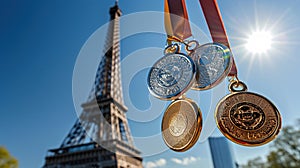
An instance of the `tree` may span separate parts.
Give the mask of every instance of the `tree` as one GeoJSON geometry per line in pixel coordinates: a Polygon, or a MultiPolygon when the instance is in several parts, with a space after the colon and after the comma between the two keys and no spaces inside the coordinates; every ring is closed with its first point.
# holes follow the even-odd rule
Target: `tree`
{"type": "Polygon", "coordinates": [[[279,135],[277,139],[274,142],[272,146],[272,150],[270,154],[267,157],[269,167],[274,168],[299,168],[300,166],[300,129],[289,126],[287,126],[281,130],[281,135],[279,135]]]}
{"type": "Polygon", "coordinates": [[[266,168],[266,166],[261,157],[257,157],[253,159],[252,159],[247,162],[247,165],[242,165],[242,168],[266,168]]]}
{"type": "Polygon", "coordinates": [[[276,168],[281,168],[286,167],[288,166],[283,164],[285,163],[282,163],[281,157],[276,152],[272,151],[267,157],[269,167],[276,168]]]}
{"type": "Polygon", "coordinates": [[[263,162],[261,157],[254,159],[248,161],[247,165],[244,165],[241,167],[246,168],[300,168],[300,119],[299,119],[294,127],[290,126],[285,127],[281,130],[280,134],[272,143],[271,147],[271,151],[267,156],[265,164],[264,162],[263,162]]]}
{"type": "Polygon", "coordinates": [[[18,168],[18,161],[12,156],[11,156],[5,147],[0,146],[0,168],[18,168]]]}

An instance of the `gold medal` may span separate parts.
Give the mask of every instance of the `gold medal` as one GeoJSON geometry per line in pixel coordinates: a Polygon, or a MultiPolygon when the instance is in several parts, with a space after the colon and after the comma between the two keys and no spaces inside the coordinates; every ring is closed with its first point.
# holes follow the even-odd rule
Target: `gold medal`
{"type": "Polygon", "coordinates": [[[191,148],[195,144],[199,137],[202,127],[202,117],[201,112],[196,103],[190,99],[185,98],[179,99],[172,102],[168,107],[164,114],[162,122],[162,133],[164,141],[169,148],[175,151],[182,152],[187,150],[191,148]]]}
{"type": "Polygon", "coordinates": [[[248,146],[259,146],[267,143],[274,139],[278,134],[281,127],[281,118],[280,114],[275,105],[266,98],[260,95],[251,92],[247,92],[247,86],[242,82],[238,81],[234,81],[229,85],[229,89],[231,93],[223,98],[218,104],[215,112],[215,116],[216,122],[220,131],[229,139],[234,142],[241,145],[248,146]],[[237,90],[238,86],[242,89],[237,90]]]}

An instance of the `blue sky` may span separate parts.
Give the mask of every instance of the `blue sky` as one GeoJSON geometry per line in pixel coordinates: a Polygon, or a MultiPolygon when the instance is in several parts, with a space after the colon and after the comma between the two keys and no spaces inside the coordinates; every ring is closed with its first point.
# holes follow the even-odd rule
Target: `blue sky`
{"type": "MultiPolygon", "coordinates": [[[[50,0],[41,1],[35,0],[22,1],[18,0],[2,0],[0,7],[0,73],[1,79],[0,86],[0,145],[4,146],[19,160],[21,168],[42,167],[48,149],[59,147],[65,137],[75,122],[77,116],[75,108],[78,104],[73,105],[72,86],[73,71],[81,49],[91,35],[104,25],[109,20],[108,9],[115,2],[111,0],[72,1],[50,0]]],[[[282,1],[276,0],[255,1],[227,0],[219,0],[219,4],[232,48],[238,66],[240,79],[247,83],[249,90],[264,95],[275,103],[280,111],[283,119],[283,125],[293,124],[296,118],[300,118],[298,109],[300,89],[296,85],[300,82],[298,76],[300,59],[297,55],[300,44],[300,38],[299,1],[291,0],[282,1]],[[263,55],[253,55],[248,52],[243,45],[248,35],[255,29],[271,30],[273,37],[272,49],[263,55]]],[[[204,120],[207,126],[196,145],[190,150],[184,153],[176,153],[169,150],[146,157],[144,163],[150,167],[193,167],[201,165],[205,167],[212,167],[208,145],[205,139],[214,127],[214,121],[209,120],[214,108],[214,103],[226,94],[226,81],[213,90],[204,92],[189,92],[188,96],[193,97],[201,108],[204,120]]],[[[125,102],[130,109],[128,113],[131,130],[134,137],[147,137],[153,135],[159,135],[163,109],[166,103],[150,98],[144,81],[147,74],[147,69],[139,69],[139,71],[131,76],[123,73],[125,102]],[[142,122],[135,122],[134,113],[140,112],[142,122]]],[[[133,67],[139,63],[139,58],[134,56],[141,53],[153,55],[147,65],[151,66],[152,62],[161,57],[160,53],[165,43],[165,34],[153,33],[145,33],[130,36],[122,40],[121,51],[122,63],[122,69],[133,67]]],[[[145,1],[133,0],[127,1],[121,0],[120,5],[124,16],[137,12],[154,11],[163,12],[163,4],[162,0],[145,1]]],[[[194,37],[203,43],[209,42],[208,31],[198,1],[187,0],[190,20],[203,31],[199,34],[195,33],[194,37]]],[[[269,149],[268,145],[252,148],[232,144],[236,158],[239,163],[244,163],[247,159],[266,154],[269,149]]],[[[145,153],[152,148],[164,147],[159,141],[148,145],[136,145],[145,153]]],[[[91,85],[83,89],[83,94],[79,99],[85,100],[91,85]]],[[[139,22],[129,25],[134,27],[144,23],[139,22]]],[[[220,136],[220,132],[214,131],[213,136],[220,136]]],[[[129,27],[124,23],[120,27],[129,27]]],[[[104,39],[106,37],[100,36],[96,38],[104,39]]],[[[156,20],[145,20],[150,23],[156,20]]]]}

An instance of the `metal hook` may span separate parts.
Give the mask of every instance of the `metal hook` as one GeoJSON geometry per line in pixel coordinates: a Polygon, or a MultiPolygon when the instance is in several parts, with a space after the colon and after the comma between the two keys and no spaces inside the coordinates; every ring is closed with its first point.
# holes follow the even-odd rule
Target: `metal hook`
{"type": "Polygon", "coordinates": [[[244,82],[237,80],[233,81],[232,81],[229,86],[229,91],[232,92],[237,92],[246,91],[248,90],[247,86],[244,82]],[[240,87],[242,88],[240,89],[235,89],[239,87],[240,87]]]}
{"type": "Polygon", "coordinates": [[[168,44],[171,44],[172,41],[178,42],[185,45],[187,47],[189,47],[188,43],[185,42],[185,41],[178,38],[174,36],[168,36],[167,40],[168,44]]]}

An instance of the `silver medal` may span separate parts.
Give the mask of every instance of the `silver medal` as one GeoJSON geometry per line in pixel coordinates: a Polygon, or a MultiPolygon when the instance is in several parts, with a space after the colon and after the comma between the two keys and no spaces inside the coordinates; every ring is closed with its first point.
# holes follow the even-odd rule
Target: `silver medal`
{"type": "MultiPolygon", "coordinates": [[[[196,65],[197,69],[196,81],[192,89],[199,90],[206,90],[211,88],[217,85],[221,82],[223,81],[230,71],[232,64],[232,54],[229,48],[219,43],[208,43],[203,45],[195,47],[189,54],[194,61],[196,65]]],[[[196,41],[194,41],[189,42],[192,43],[196,41]]]]}
{"type": "Polygon", "coordinates": [[[173,45],[167,47],[165,51],[165,56],[158,60],[153,66],[150,70],[148,77],[148,86],[150,93],[156,97],[164,100],[168,100],[175,99],[179,97],[189,89],[193,85],[195,77],[196,69],[195,65],[192,59],[188,56],[182,53],[178,53],[179,49],[178,44],[177,46],[173,44],[173,45]],[[176,51],[172,53],[168,52],[169,48],[174,46],[177,47],[176,51]]]}

